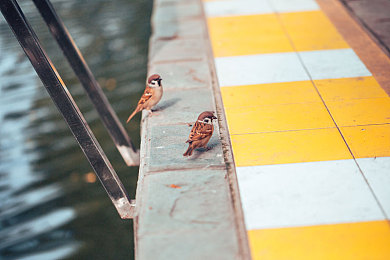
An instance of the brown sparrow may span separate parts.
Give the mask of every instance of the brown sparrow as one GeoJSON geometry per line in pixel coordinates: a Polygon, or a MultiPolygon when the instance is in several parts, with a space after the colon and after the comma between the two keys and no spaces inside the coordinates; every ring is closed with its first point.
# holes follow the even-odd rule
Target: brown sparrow
{"type": "Polygon", "coordinates": [[[135,114],[145,109],[149,111],[150,115],[152,114],[152,107],[153,107],[161,100],[163,93],[163,91],[161,81],[162,81],[161,77],[157,74],[153,74],[148,78],[146,87],[144,92],[138,103],[137,107],[129,117],[126,122],[127,123],[132,119],[135,114]]]}
{"type": "Polygon", "coordinates": [[[184,156],[191,156],[194,149],[199,148],[206,148],[207,150],[207,144],[209,141],[213,133],[214,128],[213,125],[213,119],[217,119],[211,111],[205,111],[200,114],[191,131],[189,138],[189,139],[185,142],[190,144],[187,150],[183,155],[184,156]]]}

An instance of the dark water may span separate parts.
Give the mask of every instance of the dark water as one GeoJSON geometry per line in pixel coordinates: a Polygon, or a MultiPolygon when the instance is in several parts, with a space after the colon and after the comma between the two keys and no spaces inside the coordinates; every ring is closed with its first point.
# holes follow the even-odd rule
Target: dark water
{"type": "MultiPolygon", "coordinates": [[[[0,259],[133,259],[133,245],[132,222],[128,220],[121,220],[80,149],[12,33],[1,14],[0,17],[0,259]]],[[[124,122],[137,101],[144,87],[146,73],[148,40],[150,32],[149,26],[152,0],[53,0],[53,5],[65,23],[122,122],[124,122]]],[[[126,166],[100,121],[97,114],[31,1],[27,0],[18,1],[79,107],[130,195],[134,198],[138,167],[130,168],[126,166]]],[[[138,147],[139,141],[139,124],[135,119],[132,125],[126,127],[132,140],[138,147]]]]}

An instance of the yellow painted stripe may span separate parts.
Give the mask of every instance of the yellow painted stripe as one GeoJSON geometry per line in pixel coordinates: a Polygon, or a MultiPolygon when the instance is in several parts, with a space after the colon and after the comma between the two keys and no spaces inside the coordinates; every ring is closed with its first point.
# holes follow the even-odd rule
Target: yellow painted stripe
{"type": "Polygon", "coordinates": [[[383,125],[372,125],[349,127],[341,127],[340,129],[345,139],[353,154],[356,158],[377,157],[383,157],[390,156],[390,124],[383,125]]]}
{"type": "MultiPolygon", "coordinates": [[[[339,126],[354,126],[339,128],[355,158],[382,156],[390,156],[390,123],[390,109],[390,99],[373,77],[358,77],[309,81],[222,87],[221,90],[231,137],[236,166],[249,166],[352,159],[352,155],[331,118],[330,113],[339,126]],[[360,124],[383,124],[358,126],[360,124]],[[324,106],[316,88],[324,101],[324,106]]],[[[219,57],[300,51],[339,49],[350,47],[322,11],[301,12],[208,18],[208,25],[214,56],[219,57]]],[[[252,255],[254,259],[390,259],[390,227],[388,221],[367,222],[256,230],[248,231],[252,255]]]]}
{"type": "Polygon", "coordinates": [[[244,109],[240,108],[226,108],[225,110],[230,131],[231,134],[258,133],[262,132],[283,131],[304,129],[327,128],[336,127],[326,108],[322,102],[316,103],[307,103],[289,104],[265,106],[249,107],[244,109]]]}
{"type": "Polygon", "coordinates": [[[369,98],[388,97],[386,93],[380,86],[373,76],[368,77],[346,78],[337,79],[315,80],[314,79],[314,83],[321,95],[325,101],[337,101],[353,99],[369,98]]]}
{"type": "Polygon", "coordinates": [[[279,83],[263,84],[242,86],[224,87],[221,88],[221,93],[223,98],[224,108],[233,108],[238,107],[238,108],[258,106],[261,105],[272,105],[281,104],[298,103],[321,102],[321,100],[315,89],[310,81],[300,81],[296,82],[289,82],[279,83]]]}
{"type": "Polygon", "coordinates": [[[328,128],[326,129],[304,130],[298,131],[276,132],[255,134],[231,135],[232,145],[236,166],[248,166],[305,162],[321,161],[347,159],[353,159],[341,136],[336,128],[328,128]]]}
{"type": "Polygon", "coordinates": [[[374,221],[372,222],[367,222],[327,225],[286,228],[275,229],[253,230],[248,231],[252,255],[254,260],[276,259],[281,260],[305,259],[326,260],[332,259],[371,260],[381,260],[390,259],[390,230],[388,221],[374,221]]]}
{"type": "Polygon", "coordinates": [[[297,51],[303,51],[333,49],[345,48],[349,47],[342,37],[327,18],[321,11],[312,11],[308,12],[285,13],[279,14],[280,20],[276,14],[248,15],[244,16],[222,17],[216,17],[208,18],[208,26],[212,45],[215,57],[217,57],[271,53],[288,52],[295,51],[290,41],[292,41],[297,51]]]}
{"type": "Polygon", "coordinates": [[[292,52],[293,50],[288,38],[275,14],[267,14],[263,15],[254,15],[227,17],[221,17],[207,18],[210,37],[215,57],[231,56],[255,54],[281,52],[292,52]]]}
{"type": "MultiPolygon", "coordinates": [[[[339,126],[354,126],[339,128],[355,158],[382,156],[390,156],[390,124],[383,124],[390,122],[390,99],[373,77],[353,78],[316,80],[312,82],[308,81],[223,87],[221,90],[231,137],[236,166],[248,166],[351,159],[352,155],[331,118],[330,113],[339,126]],[[355,126],[359,124],[382,124],[375,125],[355,126]],[[324,100],[324,105],[315,88],[324,100]]],[[[350,48],[347,43],[322,11],[237,16],[231,17],[215,17],[207,19],[211,42],[215,57],[223,57],[272,53],[337,49],[350,48]]],[[[390,259],[390,230],[389,223],[385,221],[367,222],[257,230],[248,231],[252,255],[254,259],[390,259]]]]}
{"type": "Polygon", "coordinates": [[[281,13],[280,16],[282,22],[297,51],[306,51],[317,50],[336,49],[349,48],[349,45],[344,41],[342,36],[338,33],[336,29],[325,15],[320,11],[308,11],[310,12],[281,13]]]}
{"type": "Polygon", "coordinates": [[[326,102],[327,106],[335,121],[338,126],[351,126],[358,125],[377,124],[390,123],[390,100],[389,96],[384,98],[359,99],[339,101],[326,102]]]}

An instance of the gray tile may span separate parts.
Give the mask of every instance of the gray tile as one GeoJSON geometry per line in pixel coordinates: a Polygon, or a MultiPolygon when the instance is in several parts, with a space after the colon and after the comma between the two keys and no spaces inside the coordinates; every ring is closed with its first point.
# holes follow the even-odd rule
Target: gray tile
{"type": "Polygon", "coordinates": [[[199,4],[198,0],[154,0],[155,4],[160,5],[170,5],[175,4],[192,3],[197,3],[199,4]]]}
{"type": "Polygon", "coordinates": [[[247,228],[248,230],[270,228],[276,228],[330,224],[384,220],[385,218],[375,200],[367,184],[361,174],[354,160],[336,160],[329,161],[243,167],[237,167],[237,173],[247,228]]]}
{"type": "Polygon", "coordinates": [[[155,9],[152,18],[152,23],[155,24],[165,21],[179,21],[196,18],[201,18],[202,12],[199,4],[195,2],[181,2],[179,3],[174,3],[165,5],[161,5],[155,9]]]}
{"type": "Polygon", "coordinates": [[[204,2],[205,10],[207,17],[231,16],[251,15],[258,14],[262,14],[273,13],[272,7],[269,4],[267,0],[235,0],[231,1],[212,1],[204,2]]]}
{"type": "Polygon", "coordinates": [[[281,13],[284,12],[298,12],[309,11],[318,10],[320,9],[318,5],[315,0],[289,0],[287,1],[283,0],[270,0],[270,4],[271,4],[275,12],[281,13]]]}
{"type": "Polygon", "coordinates": [[[356,160],[363,172],[368,182],[379,201],[386,214],[388,219],[390,219],[390,188],[389,190],[390,184],[390,157],[377,157],[373,158],[360,158],[356,159],[356,160]]]}
{"type": "Polygon", "coordinates": [[[271,83],[310,80],[300,61],[296,53],[289,53],[278,53],[254,55],[250,55],[229,57],[223,57],[215,58],[215,63],[220,86],[223,87],[228,86],[249,85],[256,84],[271,83]]]}
{"type": "Polygon", "coordinates": [[[188,171],[173,171],[147,175],[142,179],[143,195],[140,202],[142,205],[138,220],[138,259],[234,259],[238,253],[238,249],[235,232],[232,206],[229,194],[229,185],[225,177],[226,172],[219,170],[190,170],[188,171]]]}
{"type": "Polygon", "coordinates": [[[351,77],[355,77],[370,76],[372,75],[352,49],[337,49],[335,50],[327,50],[313,51],[299,52],[300,57],[302,58],[303,62],[310,74],[312,79],[316,80],[323,79],[344,78],[351,77]]]}
{"type": "Polygon", "coordinates": [[[155,112],[149,122],[150,126],[158,125],[179,124],[183,124],[195,122],[200,113],[204,111],[214,111],[214,109],[211,90],[204,88],[199,89],[195,89],[171,91],[165,91],[162,100],[155,107],[155,112]]]}
{"type": "Polygon", "coordinates": [[[203,61],[183,61],[181,62],[175,62],[159,64],[151,64],[149,70],[152,73],[157,73],[161,75],[163,79],[164,90],[176,89],[187,88],[194,88],[207,87],[211,86],[211,77],[209,67],[207,62],[203,61]]]}
{"type": "Polygon", "coordinates": [[[186,260],[206,260],[210,259],[215,260],[232,260],[243,259],[238,249],[238,242],[234,241],[236,239],[235,234],[224,230],[221,232],[206,232],[202,230],[195,230],[185,232],[181,232],[174,230],[164,234],[149,235],[148,237],[140,237],[137,241],[137,254],[136,259],[141,260],[165,260],[169,259],[186,260]]]}
{"type": "Polygon", "coordinates": [[[195,150],[191,157],[185,157],[182,155],[186,150],[189,145],[185,143],[190,133],[191,129],[188,125],[171,125],[167,126],[158,126],[150,127],[148,138],[148,142],[150,142],[149,150],[145,159],[146,167],[146,171],[159,171],[175,169],[188,169],[201,168],[206,169],[209,167],[224,166],[223,154],[218,134],[218,127],[215,125],[214,133],[208,145],[212,150],[206,151],[202,149],[195,150]]]}
{"type": "Polygon", "coordinates": [[[183,21],[165,21],[157,22],[153,25],[154,31],[152,37],[156,39],[164,39],[185,38],[189,38],[194,37],[201,38],[205,35],[205,30],[203,22],[201,19],[191,19],[183,21]]]}
{"type": "Polygon", "coordinates": [[[176,61],[183,60],[202,61],[200,60],[206,61],[206,53],[205,49],[204,42],[197,39],[175,39],[173,40],[156,40],[152,42],[151,47],[149,53],[149,63],[162,62],[176,61]]]}
{"type": "Polygon", "coordinates": [[[232,221],[230,200],[227,180],[225,179],[226,171],[222,170],[189,170],[185,171],[171,171],[146,175],[143,180],[142,187],[143,187],[142,206],[139,215],[139,234],[151,233],[168,232],[174,229],[180,230],[184,230],[200,228],[209,230],[218,227],[222,221],[232,221]]]}

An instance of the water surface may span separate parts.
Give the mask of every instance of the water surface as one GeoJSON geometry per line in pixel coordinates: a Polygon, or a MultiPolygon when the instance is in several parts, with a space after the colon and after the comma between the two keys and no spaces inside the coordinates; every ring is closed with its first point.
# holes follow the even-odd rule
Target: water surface
{"type": "MultiPolygon", "coordinates": [[[[0,17],[0,259],[133,259],[133,245],[132,222],[128,220],[121,220],[65,123],[49,97],[45,89],[1,14],[0,17]]],[[[119,0],[108,1],[104,0],[53,0],[52,3],[70,32],[121,121],[125,121],[130,111],[135,105],[143,89],[146,75],[148,38],[150,33],[150,15],[152,7],[152,0],[135,0],[131,1],[119,0]]],[[[35,30],[43,45],[75,100],[131,197],[134,197],[138,168],[126,166],[99,119],[93,107],[32,2],[28,0],[19,0],[19,4],[35,30]]],[[[132,124],[125,126],[135,145],[139,145],[139,115],[132,124]]]]}

